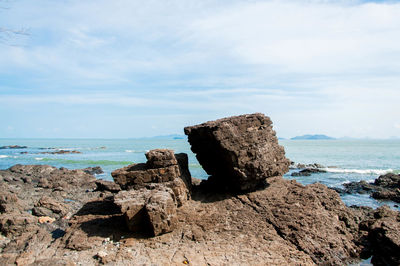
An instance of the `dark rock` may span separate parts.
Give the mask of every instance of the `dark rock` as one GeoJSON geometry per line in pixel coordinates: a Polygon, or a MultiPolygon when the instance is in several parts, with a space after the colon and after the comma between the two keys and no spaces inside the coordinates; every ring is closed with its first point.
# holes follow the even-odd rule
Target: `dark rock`
{"type": "Polygon", "coordinates": [[[35,216],[41,217],[42,216],[49,216],[49,217],[53,216],[53,211],[47,208],[41,207],[34,207],[32,210],[32,214],[35,216]]]}
{"type": "Polygon", "coordinates": [[[350,194],[353,193],[366,194],[370,194],[373,198],[377,199],[386,200],[390,200],[396,202],[400,202],[400,175],[389,173],[384,175],[379,176],[373,183],[369,183],[365,181],[353,182],[348,183],[343,185],[345,189],[335,189],[340,193],[346,193],[350,194]]]}
{"type": "Polygon", "coordinates": [[[373,212],[373,217],[364,223],[365,225],[364,230],[368,231],[368,238],[370,242],[370,249],[373,256],[371,262],[375,265],[400,265],[400,213],[389,209],[389,207],[385,206],[377,209],[373,212]]]}
{"type": "Polygon", "coordinates": [[[319,169],[326,168],[325,166],[317,163],[305,164],[300,163],[296,163],[292,161],[291,162],[290,169],[307,169],[305,168],[319,169]]]}
{"type": "Polygon", "coordinates": [[[197,159],[207,173],[212,176],[216,186],[227,186],[234,190],[253,190],[263,185],[267,178],[276,176],[280,176],[287,172],[290,162],[285,156],[284,148],[279,145],[275,132],[272,128],[272,121],[263,114],[257,113],[256,114],[244,115],[225,118],[209,122],[194,126],[187,127],[184,129],[192,150],[196,155],[197,159]]]}
{"type": "Polygon", "coordinates": [[[96,191],[109,191],[115,193],[121,190],[120,186],[114,182],[103,180],[97,180],[95,181],[96,187],[97,185],[96,191]]]}
{"type": "Polygon", "coordinates": [[[387,173],[389,174],[382,175],[377,179],[374,181],[374,185],[379,186],[385,188],[391,188],[393,189],[400,188],[400,175],[397,175],[393,173],[387,173]]]}
{"type": "Polygon", "coordinates": [[[94,167],[88,167],[84,169],[81,169],[86,173],[87,173],[91,175],[96,175],[104,173],[104,172],[100,166],[96,166],[94,167]]]}
{"type": "Polygon", "coordinates": [[[38,154],[81,154],[81,152],[80,151],[72,150],[57,150],[59,151],[47,152],[41,152],[38,154]]]}
{"type": "Polygon", "coordinates": [[[327,173],[325,172],[327,171],[316,168],[307,168],[303,170],[300,170],[302,171],[292,173],[291,176],[311,176],[311,174],[320,173],[327,173]]]}
{"type": "Polygon", "coordinates": [[[0,149],[25,149],[29,147],[25,146],[13,145],[9,145],[7,146],[1,146],[0,149]]]}

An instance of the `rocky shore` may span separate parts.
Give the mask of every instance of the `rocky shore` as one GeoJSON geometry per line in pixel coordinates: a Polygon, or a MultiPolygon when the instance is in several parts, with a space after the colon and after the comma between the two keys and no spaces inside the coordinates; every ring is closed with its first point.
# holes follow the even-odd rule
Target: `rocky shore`
{"type": "Polygon", "coordinates": [[[373,198],[381,200],[390,200],[395,202],[400,203],[400,175],[390,173],[383,175],[379,176],[374,182],[369,183],[365,181],[356,182],[352,182],[344,184],[343,183],[344,189],[339,188],[335,188],[336,191],[343,194],[352,194],[356,193],[365,194],[370,194],[373,198]]]}
{"type": "Polygon", "coordinates": [[[190,177],[187,154],[175,154],[172,150],[156,149],[146,153],[147,163],[135,164],[116,170],[112,173],[115,182],[97,180],[92,174],[100,169],[71,170],[43,165],[16,165],[6,170],[0,170],[0,265],[6,265],[143,265],[233,265],[252,265],[256,264],[273,265],[341,265],[372,256],[372,262],[376,265],[398,265],[400,261],[400,214],[385,207],[374,210],[366,207],[346,207],[337,192],[321,184],[304,186],[293,180],[286,180],[281,177],[288,170],[290,163],[285,156],[284,150],[278,143],[269,118],[261,114],[251,114],[223,119],[185,128],[190,144],[200,163],[210,176],[208,180],[200,181],[190,177]]]}

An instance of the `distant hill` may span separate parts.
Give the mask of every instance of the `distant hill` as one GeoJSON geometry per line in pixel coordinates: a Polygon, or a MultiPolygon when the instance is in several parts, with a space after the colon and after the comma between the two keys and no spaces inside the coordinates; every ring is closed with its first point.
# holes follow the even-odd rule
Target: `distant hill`
{"type": "Polygon", "coordinates": [[[148,137],[146,138],[153,139],[184,139],[188,138],[184,135],[176,134],[172,134],[170,135],[166,135],[158,136],[148,137]]]}
{"type": "Polygon", "coordinates": [[[303,135],[301,136],[297,136],[290,139],[292,140],[331,140],[335,139],[335,138],[324,135],[303,135]]]}

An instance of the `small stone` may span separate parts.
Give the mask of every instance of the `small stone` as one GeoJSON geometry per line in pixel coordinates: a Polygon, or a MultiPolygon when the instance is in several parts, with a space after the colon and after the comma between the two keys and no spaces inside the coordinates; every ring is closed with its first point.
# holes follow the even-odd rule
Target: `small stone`
{"type": "Polygon", "coordinates": [[[38,218],[38,222],[42,224],[45,223],[52,223],[56,220],[55,219],[47,216],[43,216],[38,218]]]}

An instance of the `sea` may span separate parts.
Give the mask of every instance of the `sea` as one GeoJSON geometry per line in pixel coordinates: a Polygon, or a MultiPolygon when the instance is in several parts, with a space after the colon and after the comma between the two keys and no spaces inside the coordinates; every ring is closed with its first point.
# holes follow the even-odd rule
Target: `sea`
{"type": "MultiPolygon", "coordinates": [[[[94,166],[101,166],[105,173],[95,176],[100,179],[112,180],[111,171],[133,163],[141,163],[146,161],[145,154],[148,150],[159,148],[173,149],[177,153],[183,152],[189,155],[189,168],[193,177],[207,179],[208,175],[202,168],[191,151],[190,146],[185,137],[166,138],[118,139],[0,139],[0,146],[16,145],[28,147],[23,149],[0,149],[0,169],[6,169],[16,164],[43,164],[72,169],[79,169],[94,166]],[[75,150],[82,153],[76,154],[43,154],[43,152],[49,152],[60,150],[75,150]]],[[[283,178],[294,179],[305,185],[319,182],[330,187],[340,187],[347,182],[364,180],[371,182],[384,173],[400,173],[400,140],[279,140],[280,144],[285,147],[286,155],[293,162],[306,164],[317,163],[325,166],[326,173],[317,173],[307,177],[292,177],[291,173],[298,170],[291,169],[283,178]]],[[[398,205],[390,201],[378,201],[365,194],[351,194],[341,196],[346,205],[368,206],[376,208],[385,204],[396,210],[400,210],[398,205]]]]}

